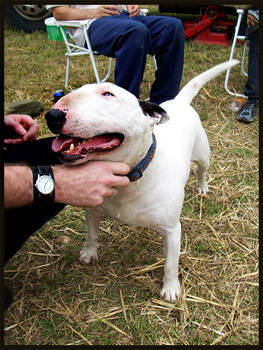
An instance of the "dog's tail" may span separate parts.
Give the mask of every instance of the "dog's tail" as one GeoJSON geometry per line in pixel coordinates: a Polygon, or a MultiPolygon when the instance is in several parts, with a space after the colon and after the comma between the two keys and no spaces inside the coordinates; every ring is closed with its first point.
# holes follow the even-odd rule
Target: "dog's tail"
{"type": "Polygon", "coordinates": [[[229,68],[234,66],[239,63],[239,61],[235,59],[234,60],[228,61],[225,62],[215,66],[212,68],[200,74],[194,78],[184,86],[176,97],[176,99],[180,97],[181,100],[181,98],[190,105],[193,99],[198,93],[202,86],[210,80],[215,77],[220,73],[229,68]]]}

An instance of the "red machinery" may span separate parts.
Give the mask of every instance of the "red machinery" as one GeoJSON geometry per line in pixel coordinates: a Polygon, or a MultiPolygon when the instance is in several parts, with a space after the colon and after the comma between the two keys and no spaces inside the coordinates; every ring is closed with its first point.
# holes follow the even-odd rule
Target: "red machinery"
{"type": "Polygon", "coordinates": [[[235,22],[232,20],[228,20],[224,11],[215,5],[207,5],[204,15],[196,20],[192,20],[184,21],[185,38],[188,39],[192,38],[198,42],[211,44],[215,44],[223,46],[229,46],[232,35],[234,30],[235,22]]]}

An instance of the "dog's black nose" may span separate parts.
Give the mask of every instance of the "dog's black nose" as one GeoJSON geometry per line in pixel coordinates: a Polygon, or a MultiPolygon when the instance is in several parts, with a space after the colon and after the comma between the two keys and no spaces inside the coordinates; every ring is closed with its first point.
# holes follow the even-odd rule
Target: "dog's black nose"
{"type": "Polygon", "coordinates": [[[46,113],[45,117],[47,122],[47,124],[51,132],[55,134],[59,134],[61,131],[66,121],[66,113],[58,109],[51,109],[46,113]]]}

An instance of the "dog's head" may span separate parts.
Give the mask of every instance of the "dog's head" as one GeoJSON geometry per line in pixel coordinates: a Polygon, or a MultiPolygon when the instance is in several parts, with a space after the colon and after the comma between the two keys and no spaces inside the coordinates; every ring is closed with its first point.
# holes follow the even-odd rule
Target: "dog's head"
{"type": "Polygon", "coordinates": [[[168,119],[166,112],[159,106],[147,101],[138,101],[136,97],[124,89],[110,83],[103,83],[99,84],[89,84],[84,86],[61,98],[46,115],[47,124],[52,133],[60,134],[53,142],[52,148],[54,152],[59,152],[63,161],[71,164],[82,163],[88,160],[97,159],[119,161],[126,161],[129,153],[144,141],[152,133],[154,124],[162,123],[168,119]]]}

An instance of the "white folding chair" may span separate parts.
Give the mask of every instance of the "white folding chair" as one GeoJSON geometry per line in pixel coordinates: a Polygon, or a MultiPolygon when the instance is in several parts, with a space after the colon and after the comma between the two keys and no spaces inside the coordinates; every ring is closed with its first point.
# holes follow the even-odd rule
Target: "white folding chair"
{"type": "MultiPolygon", "coordinates": [[[[73,57],[83,55],[89,55],[91,60],[92,67],[94,72],[97,83],[105,82],[110,76],[113,64],[113,60],[110,56],[106,75],[102,79],[100,76],[95,59],[95,55],[101,55],[95,51],[93,51],[90,42],[88,34],[88,29],[90,25],[95,19],[91,21],[89,20],[80,20],[62,21],[58,21],[54,18],[51,18],[54,22],[60,29],[67,51],[65,55],[67,58],[66,66],[65,85],[65,89],[70,92],[69,85],[70,59],[73,57]],[[85,37],[86,47],[82,47],[75,44],[68,36],[65,29],[70,27],[81,28],[85,37]]],[[[148,9],[141,9],[140,12],[141,15],[146,16],[148,12],[148,9]]],[[[155,58],[153,56],[155,68],[157,69],[157,64],[155,58]]]]}
{"type": "MultiPolygon", "coordinates": [[[[237,40],[241,40],[244,41],[243,54],[242,53],[241,68],[241,74],[245,76],[247,76],[247,74],[244,69],[245,63],[246,54],[248,41],[246,36],[239,35],[238,36],[240,27],[242,16],[245,10],[243,9],[238,8],[237,11],[238,16],[237,20],[237,24],[236,24],[234,36],[231,49],[229,60],[232,60],[234,56],[235,47],[236,47],[237,40]]],[[[226,73],[225,82],[225,90],[231,95],[233,95],[239,97],[246,97],[242,94],[241,94],[231,91],[228,86],[231,68],[229,68],[226,73]]]]}

